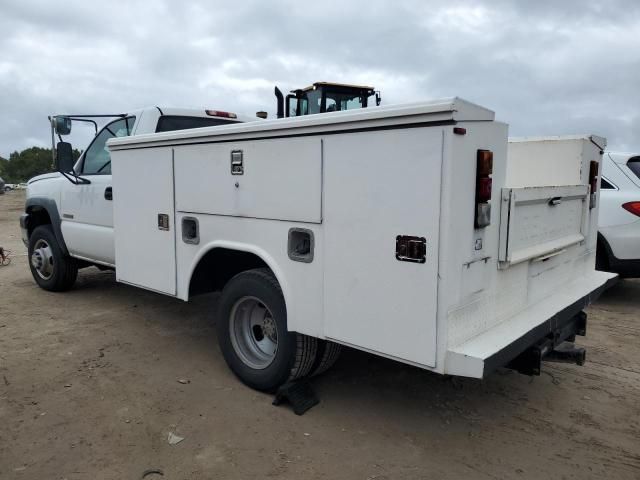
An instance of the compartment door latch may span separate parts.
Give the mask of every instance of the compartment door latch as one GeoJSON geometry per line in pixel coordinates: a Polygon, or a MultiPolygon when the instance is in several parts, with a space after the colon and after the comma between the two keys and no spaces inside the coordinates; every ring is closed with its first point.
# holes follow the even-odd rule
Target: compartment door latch
{"type": "Polygon", "coordinates": [[[400,261],[404,261],[418,263],[426,263],[426,238],[413,236],[398,235],[396,238],[396,259],[400,261]]]}
{"type": "Polygon", "coordinates": [[[232,150],[231,153],[231,175],[243,175],[244,171],[243,160],[243,150],[232,150]]]}
{"type": "Polygon", "coordinates": [[[163,214],[159,213],[157,217],[158,219],[158,229],[162,231],[167,231],[170,229],[169,224],[169,215],[167,214],[163,214]]]}

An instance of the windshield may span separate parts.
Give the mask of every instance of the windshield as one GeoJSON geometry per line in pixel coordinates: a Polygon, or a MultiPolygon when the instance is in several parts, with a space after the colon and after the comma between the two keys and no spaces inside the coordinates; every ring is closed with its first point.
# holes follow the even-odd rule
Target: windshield
{"type": "Polygon", "coordinates": [[[122,137],[130,135],[135,121],[135,117],[127,117],[112,122],[105,126],[98,134],[85,153],[82,170],[82,174],[86,175],[97,174],[111,174],[110,156],[106,143],[108,139],[115,137],[122,137]]]}
{"type": "Polygon", "coordinates": [[[326,112],[339,111],[363,108],[364,104],[364,96],[357,94],[356,95],[349,93],[343,93],[327,91],[326,94],[326,112]]]}

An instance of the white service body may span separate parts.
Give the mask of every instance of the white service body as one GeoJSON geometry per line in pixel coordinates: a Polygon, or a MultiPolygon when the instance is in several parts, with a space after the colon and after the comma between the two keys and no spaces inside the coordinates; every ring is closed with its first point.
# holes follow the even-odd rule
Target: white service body
{"type": "Polygon", "coordinates": [[[589,161],[600,160],[600,148],[583,136],[559,141],[563,148],[541,148],[538,140],[510,144],[508,155],[507,125],[494,120],[494,112],[457,98],[434,102],[367,109],[110,140],[114,191],[114,225],[117,280],[188,301],[193,275],[202,259],[215,248],[247,252],[258,257],[273,271],[284,293],[289,330],[347,345],[442,373],[482,378],[527,340],[528,334],[568,307],[581,309],[614,275],[594,270],[598,207],[590,208],[589,161]],[[476,154],[481,149],[493,151],[491,224],[483,229],[474,227],[476,171],[476,154]],[[424,264],[397,260],[396,237],[405,235],[426,238],[424,264]],[[300,261],[290,258],[290,229],[312,232],[312,260],[300,261]],[[198,242],[184,241],[184,218],[198,223],[198,242]],[[237,153],[241,152],[242,174],[232,174],[237,153]],[[541,170],[541,160],[562,168],[541,170]],[[454,127],[467,130],[464,134],[454,133],[454,127]]]}

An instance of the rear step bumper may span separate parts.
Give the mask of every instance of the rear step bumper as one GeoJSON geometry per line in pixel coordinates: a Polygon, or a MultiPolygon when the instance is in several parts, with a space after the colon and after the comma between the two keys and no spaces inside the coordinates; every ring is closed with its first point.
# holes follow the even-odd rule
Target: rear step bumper
{"type": "Polygon", "coordinates": [[[505,366],[526,375],[540,375],[542,361],[548,361],[568,363],[583,365],[586,358],[586,352],[584,348],[576,347],[573,344],[576,335],[585,336],[588,316],[582,311],[547,334],[540,340],[525,350],[509,362],[505,366]]]}
{"type": "Polygon", "coordinates": [[[572,363],[584,358],[580,351],[574,351],[567,345],[557,348],[564,342],[573,340],[576,335],[583,335],[586,331],[586,315],[582,310],[597,299],[603,292],[617,282],[617,277],[608,273],[594,271],[591,275],[581,279],[537,305],[532,306],[519,314],[461,345],[450,349],[447,353],[444,373],[454,375],[483,378],[498,368],[507,366],[531,375],[539,374],[540,362],[547,359],[568,361],[573,358],[572,363]],[[532,320],[545,317],[548,319],[537,324],[532,320]]]}

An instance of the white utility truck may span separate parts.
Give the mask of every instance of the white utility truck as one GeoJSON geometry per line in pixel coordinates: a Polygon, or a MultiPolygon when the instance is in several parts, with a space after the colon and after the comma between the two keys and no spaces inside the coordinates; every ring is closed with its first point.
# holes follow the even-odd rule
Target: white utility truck
{"type": "MultiPolygon", "coordinates": [[[[272,390],[290,380],[319,373],[331,365],[343,344],[444,374],[483,378],[501,365],[529,374],[539,373],[543,358],[583,364],[585,351],[572,345],[576,335],[586,334],[586,316],[582,311],[616,276],[595,270],[599,167],[604,139],[588,135],[559,141],[560,148],[546,148],[534,140],[511,144],[508,156],[507,126],[494,120],[494,112],[457,98],[407,105],[379,107],[192,130],[109,139],[112,170],[116,280],[187,301],[195,294],[221,290],[216,322],[220,346],[228,365],[243,382],[257,389],[272,390]]],[[[70,260],[54,250],[54,270],[70,260]]],[[[32,259],[37,229],[30,232],[32,259]]]]}

